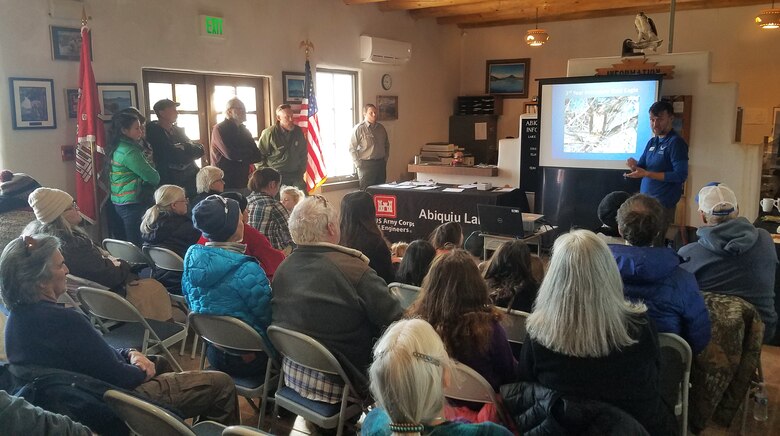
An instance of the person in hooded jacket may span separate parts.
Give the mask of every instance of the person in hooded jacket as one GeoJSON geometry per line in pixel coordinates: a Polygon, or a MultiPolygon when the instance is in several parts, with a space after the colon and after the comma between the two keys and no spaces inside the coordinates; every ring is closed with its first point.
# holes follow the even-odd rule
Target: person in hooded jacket
{"type": "Polygon", "coordinates": [[[765,324],[764,343],[774,338],[777,321],[777,315],[774,304],[775,274],[778,262],[775,246],[771,236],[766,230],[755,228],[745,217],[739,217],[738,203],[734,191],[722,184],[710,185],[702,188],[697,196],[701,218],[705,225],[697,230],[698,241],[684,246],[679,251],[679,255],[688,260],[680,266],[695,275],[700,288],[704,291],[735,296],[742,298],[755,306],[765,324]]]}
{"type": "MultiPolygon", "coordinates": [[[[235,317],[247,323],[261,335],[269,352],[274,352],[267,335],[267,328],[271,322],[271,287],[265,273],[255,258],[245,254],[246,245],[242,243],[244,228],[238,202],[216,195],[211,195],[193,207],[193,224],[210,241],[203,245],[196,244],[190,247],[185,255],[182,282],[183,293],[192,312],[235,317]]],[[[209,345],[206,352],[208,360],[213,368],[238,377],[256,376],[264,374],[268,356],[264,353],[246,353],[209,345]]]]}
{"type": "MultiPolygon", "coordinates": [[[[141,226],[141,233],[144,246],[159,246],[170,250],[183,257],[189,247],[197,242],[201,235],[200,231],[194,228],[188,213],[188,201],[184,189],[175,185],[163,185],[156,190],[154,196],[156,203],[145,212],[141,226]]],[[[170,293],[181,294],[181,272],[154,268],[152,276],[166,287],[170,293]]]]}
{"type": "Polygon", "coordinates": [[[630,245],[608,245],[617,262],[624,285],[624,293],[628,299],[644,302],[648,309],[648,314],[656,323],[658,332],[673,333],[680,336],[689,343],[694,355],[704,349],[711,339],[711,326],[707,309],[695,277],[689,272],[681,268],[682,259],[670,248],[652,246],[657,234],[662,231],[663,219],[663,209],[658,200],[643,194],[636,194],[624,202],[617,211],[617,223],[620,234],[630,245]]]}

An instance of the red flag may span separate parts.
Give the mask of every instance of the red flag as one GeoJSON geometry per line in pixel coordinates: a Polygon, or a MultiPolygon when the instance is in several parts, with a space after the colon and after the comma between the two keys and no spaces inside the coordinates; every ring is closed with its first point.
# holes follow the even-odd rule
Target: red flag
{"type": "Polygon", "coordinates": [[[105,133],[102,120],[98,117],[100,110],[96,84],[91,63],[91,37],[89,28],[85,26],[81,29],[82,40],[80,62],[77,136],[76,163],[76,200],[83,216],[92,223],[99,219],[99,210],[106,196],[105,190],[101,187],[100,176],[103,164],[105,137],[105,133]]]}
{"type": "Polygon", "coordinates": [[[302,104],[301,113],[306,115],[305,127],[302,119],[298,124],[303,128],[307,138],[308,148],[308,159],[306,172],[304,177],[309,193],[326,181],[327,172],[323,158],[320,143],[320,132],[317,112],[318,112],[312,74],[308,58],[305,65],[305,78],[306,98],[303,99],[302,104]]]}

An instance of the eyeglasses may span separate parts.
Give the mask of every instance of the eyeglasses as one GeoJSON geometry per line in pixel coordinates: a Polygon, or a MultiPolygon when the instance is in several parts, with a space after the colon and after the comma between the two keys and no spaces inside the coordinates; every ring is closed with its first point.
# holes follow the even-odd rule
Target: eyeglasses
{"type": "Polygon", "coordinates": [[[184,199],[176,201],[172,203],[174,205],[178,203],[182,203],[189,204],[189,200],[188,198],[184,198],[184,199]]]}
{"type": "Polygon", "coordinates": [[[424,354],[414,351],[416,352],[413,352],[414,357],[436,366],[441,366],[441,361],[437,358],[433,357],[429,355],[424,354]]]}
{"type": "Polygon", "coordinates": [[[79,211],[80,209],[76,201],[73,201],[71,205],[72,206],[65,210],[72,210],[70,209],[74,210],[79,211]]]}

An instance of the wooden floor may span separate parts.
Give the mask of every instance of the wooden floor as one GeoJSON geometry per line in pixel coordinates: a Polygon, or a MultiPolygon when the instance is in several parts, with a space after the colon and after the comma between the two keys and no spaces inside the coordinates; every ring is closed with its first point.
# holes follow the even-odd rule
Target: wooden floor
{"type": "MultiPolygon", "coordinates": [[[[780,435],[780,347],[764,346],[762,352],[762,365],[769,401],[768,420],[763,422],[753,420],[752,408],[748,409],[748,415],[743,433],[740,431],[742,426],[742,413],[738,414],[730,428],[722,428],[708,427],[699,435],[706,436],[724,436],[738,435],[757,436],[780,435]]],[[[291,435],[295,436],[316,434],[316,431],[308,429],[303,419],[299,417],[294,421],[290,420],[276,419],[273,425],[269,424],[270,410],[264,421],[263,429],[277,435],[291,435]]],[[[239,398],[243,425],[257,426],[258,414],[245,399],[239,398]]],[[[179,356],[177,347],[171,351],[185,370],[198,369],[198,359],[189,359],[189,348],[184,356],[179,356]]]]}

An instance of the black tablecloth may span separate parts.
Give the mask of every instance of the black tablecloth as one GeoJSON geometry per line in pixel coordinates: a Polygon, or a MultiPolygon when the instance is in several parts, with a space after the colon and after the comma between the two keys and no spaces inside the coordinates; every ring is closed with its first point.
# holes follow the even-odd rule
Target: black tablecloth
{"type": "Polygon", "coordinates": [[[434,190],[401,189],[376,186],[367,187],[367,192],[373,195],[377,214],[377,222],[388,240],[392,242],[404,241],[409,242],[416,239],[427,239],[432,231],[440,224],[453,221],[459,223],[463,229],[464,237],[479,229],[477,205],[482,204],[519,207],[524,212],[530,212],[525,192],[515,189],[510,192],[486,191],[479,191],[475,189],[467,189],[461,192],[443,192],[443,189],[456,186],[448,185],[440,185],[434,190]]]}

